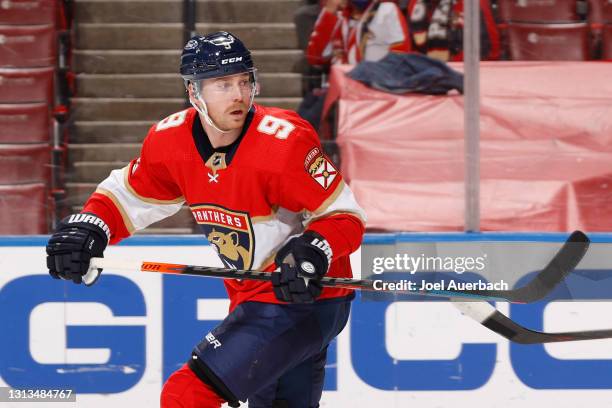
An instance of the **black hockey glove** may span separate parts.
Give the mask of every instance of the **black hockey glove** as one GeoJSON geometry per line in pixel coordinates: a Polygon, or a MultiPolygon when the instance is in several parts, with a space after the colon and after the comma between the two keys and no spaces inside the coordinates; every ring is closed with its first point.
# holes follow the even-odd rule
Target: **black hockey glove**
{"type": "Polygon", "coordinates": [[[278,253],[275,259],[276,265],[280,266],[280,272],[272,274],[272,282],[275,295],[278,300],[293,303],[311,303],[321,294],[322,288],[320,281],[327,272],[332,259],[332,251],[328,242],[319,234],[309,231],[300,236],[292,238],[278,253]]]}
{"type": "MultiPolygon", "coordinates": [[[[103,220],[92,214],[84,213],[70,215],[62,220],[54,233],[50,238],[46,248],[47,255],[47,266],[52,277],[58,279],[72,280],[76,284],[83,283],[83,277],[88,271],[91,257],[102,257],[110,236],[110,230],[103,220]]],[[[89,286],[97,281],[101,268],[91,281],[85,282],[89,286]]]]}

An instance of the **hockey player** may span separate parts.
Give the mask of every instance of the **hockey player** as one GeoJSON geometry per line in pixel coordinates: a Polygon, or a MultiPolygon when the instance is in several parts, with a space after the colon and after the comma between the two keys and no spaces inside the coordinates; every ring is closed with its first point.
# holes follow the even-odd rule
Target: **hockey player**
{"type": "Polygon", "coordinates": [[[187,363],[168,378],[161,392],[161,407],[218,407],[226,401],[233,407],[248,399],[250,407],[317,407],[321,396],[327,347],[346,324],[353,295],[351,290],[320,287],[322,276],[351,277],[349,254],[359,247],[363,233],[365,216],[335,167],[322,152],[317,136],[309,124],[292,111],[253,104],[258,89],[257,74],[249,52],[238,38],[227,32],[218,32],[210,35],[193,37],[183,48],[180,70],[193,107],[171,115],[152,126],[143,144],[140,156],[123,169],[113,171],[99,186],[86,203],[82,213],[64,218],[47,245],[47,265],[52,276],[80,283],[92,257],[101,257],[106,247],[159,220],[176,213],[184,204],[188,205],[195,219],[225,265],[230,268],[276,271],[273,282],[225,280],[230,300],[230,314],[211,333],[202,333],[202,340],[186,357],[187,363]]]}

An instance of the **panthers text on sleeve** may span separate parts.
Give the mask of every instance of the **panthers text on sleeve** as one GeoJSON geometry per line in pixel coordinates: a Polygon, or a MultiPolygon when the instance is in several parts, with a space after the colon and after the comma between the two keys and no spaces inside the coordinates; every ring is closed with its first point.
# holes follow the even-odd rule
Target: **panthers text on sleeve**
{"type": "MultiPolygon", "coordinates": [[[[324,236],[332,247],[334,257],[327,276],[352,277],[348,255],[359,247],[364,229],[365,215],[336,167],[323,153],[316,134],[310,125],[295,113],[281,109],[253,105],[242,133],[236,142],[224,148],[213,149],[204,132],[196,111],[192,108],[171,115],[152,127],[144,141],[140,157],[122,169],[113,171],[99,186],[82,210],[94,213],[106,221],[112,232],[111,243],[115,243],[136,231],[175,213],[185,204],[189,206],[195,220],[226,266],[238,269],[274,270],[276,266],[273,260],[276,253],[291,237],[311,229],[324,236]]],[[[232,307],[247,300],[277,303],[270,282],[225,280],[232,307]]],[[[344,289],[324,288],[321,298],[345,296],[351,292],[344,289]]]]}

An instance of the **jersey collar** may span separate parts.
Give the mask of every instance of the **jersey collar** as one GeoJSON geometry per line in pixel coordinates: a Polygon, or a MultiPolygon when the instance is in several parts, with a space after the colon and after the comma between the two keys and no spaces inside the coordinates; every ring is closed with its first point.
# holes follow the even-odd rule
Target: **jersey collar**
{"type": "Polygon", "coordinates": [[[203,127],[199,116],[196,112],[192,128],[192,134],[196,148],[200,156],[205,163],[209,160],[212,155],[216,153],[225,153],[225,161],[228,167],[237,151],[239,146],[245,135],[253,119],[255,112],[255,107],[252,107],[247,114],[244,125],[238,138],[234,142],[229,145],[216,148],[213,147],[203,127]]]}

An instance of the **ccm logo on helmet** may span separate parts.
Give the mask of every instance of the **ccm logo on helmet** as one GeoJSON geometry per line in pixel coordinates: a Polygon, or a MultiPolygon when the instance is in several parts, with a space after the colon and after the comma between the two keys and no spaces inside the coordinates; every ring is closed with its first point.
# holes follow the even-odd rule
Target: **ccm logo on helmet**
{"type": "Polygon", "coordinates": [[[243,57],[235,57],[233,58],[223,59],[221,62],[222,65],[230,63],[233,63],[242,61],[243,57]]]}

